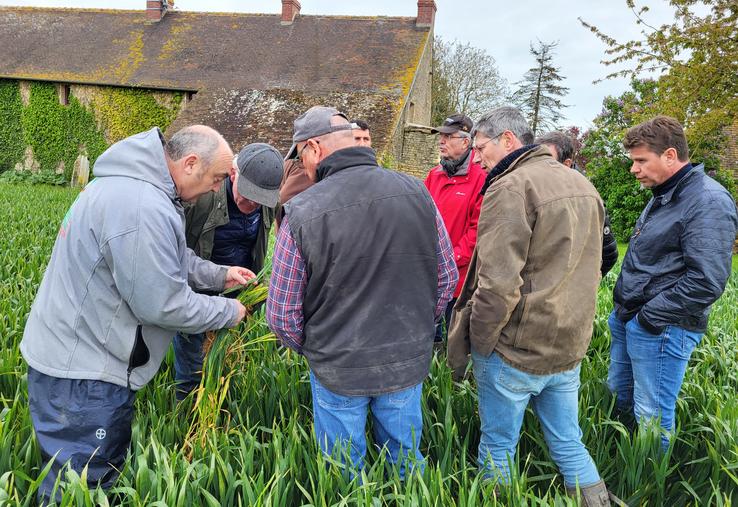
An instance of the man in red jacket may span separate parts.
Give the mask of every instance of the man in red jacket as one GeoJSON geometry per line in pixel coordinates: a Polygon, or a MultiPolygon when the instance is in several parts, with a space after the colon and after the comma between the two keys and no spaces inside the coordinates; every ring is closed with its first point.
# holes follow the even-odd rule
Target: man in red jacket
{"type": "Polygon", "coordinates": [[[449,302],[445,312],[445,326],[439,322],[436,328],[435,342],[442,342],[450,323],[451,311],[463,284],[470,259],[476,243],[477,231],[477,224],[482,202],[481,189],[487,176],[480,164],[473,162],[471,131],[474,124],[470,118],[462,114],[455,114],[448,117],[442,125],[432,130],[439,135],[439,147],[441,163],[430,170],[424,182],[440,212],[454,248],[454,257],[459,273],[459,282],[454,292],[453,299],[449,302]]]}

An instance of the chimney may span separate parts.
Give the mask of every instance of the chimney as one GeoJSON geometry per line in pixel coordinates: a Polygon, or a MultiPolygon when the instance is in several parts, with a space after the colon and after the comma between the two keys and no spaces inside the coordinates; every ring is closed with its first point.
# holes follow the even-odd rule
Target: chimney
{"type": "Polygon", "coordinates": [[[418,12],[416,20],[416,27],[433,27],[434,23],[436,8],[435,0],[418,0],[418,12]]]}
{"type": "Polygon", "coordinates": [[[147,0],[146,5],[146,16],[148,21],[153,22],[158,22],[163,18],[167,11],[170,6],[168,0],[147,0]]]}
{"type": "Polygon", "coordinates": [[[295,18],[299,15],[300,11],[301,5],[298,0],[282,0],[282,6],[281,25],[288,25],[292,24],[295,18]]]}

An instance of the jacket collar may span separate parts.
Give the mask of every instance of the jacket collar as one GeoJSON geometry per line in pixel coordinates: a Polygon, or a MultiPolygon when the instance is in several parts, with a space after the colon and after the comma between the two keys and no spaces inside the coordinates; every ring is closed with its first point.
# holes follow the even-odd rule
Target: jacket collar
{"type": "Polygon", "coordinates": [[[673,198],[674,193],[681,187],[686,184],[685,182],[696,177],[695,174],[699,173],[704,174],[704,164],[700,164],[692,167],[685,176],[683,176],[675,186],[662,196],[655,198],[661,200],[661,205],[664,205],[670,202],[673,198]]]}
{"type": "Polygon", "coordinates": [[[470,171],[468,167],[471,160],[472,147],[470,147],[462,157],[458,159],[450,161],[445,161],[447,165],[444,165],[444,161],[442,158],[440,165],[440,169],[450,178],[464,176],[470,171]],[[455,168],[455,172],[453,174],[449,174],[449,168],[455,168]]]}
{"type": "Polygon", "coordinates": [[[364,147],[349,147],[336,151],[324,159],[319,165],[317,169],[317,181],[320,181],[344,169],[357,166],[378,166],[376,159],[376,154],[372,148],[364,147]]]}
{"type": "MultiPolygon", "coordinates": [[[[532,152],[534,154],[540,152],[540,145],[533,144],[524,146],[510,153],[501,160],[498,163],[488,174],[482,187],[480,192],[483,196],[491,184],[500,177],[515,169],[519,164],[520,162],[529,158],[527,155],[532,152]]],[[[548,149],[544,148],[549,155],[548,149]]]]}

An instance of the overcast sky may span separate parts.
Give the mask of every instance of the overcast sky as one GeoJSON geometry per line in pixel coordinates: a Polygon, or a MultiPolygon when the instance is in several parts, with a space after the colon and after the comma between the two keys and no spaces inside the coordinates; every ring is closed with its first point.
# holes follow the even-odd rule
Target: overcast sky
{"type": "MultiPolygon", "coordinates": [[[[501,73],[513,86],[534,63],[529,51],[530,42],[539,39],[545,42],[560,41],[554,61],[565,78],[564,85],[571,89],[564,101],[571,106],[564,111],[566,118],[561,124],[588,127],[601,109],[602,99],[607,95],[618,95],[627,88],[627,80],[610,80],[594,85],[593,81],[606,75],[613,70],[600,63],[604,56],[605,46],[577,21],[578,16],[622,41],[640,37],[634,14],[628,8],[625,0],[522,0],[515,2],[504,2],[493,0],[437,0],[436,34],[450,40],[456,39],[484,49],[495,58],[501,73]]],[[[417,12],[417,0],[301,0],[303,14],[415,16],[417,12]]],[[[175,7],[181,10],[198,11],[251,12],[280,13],[281,0],[175,0],[175,7]]],[[[32,5],[37,6],[145,9],[145,0],[0,0],[0,5],[32,5]]],[[[672,22],[673,12],[666,0],[636,0],[637,5],[647,4],[650,8],[645,18],[653,27],[672,22]]]]}

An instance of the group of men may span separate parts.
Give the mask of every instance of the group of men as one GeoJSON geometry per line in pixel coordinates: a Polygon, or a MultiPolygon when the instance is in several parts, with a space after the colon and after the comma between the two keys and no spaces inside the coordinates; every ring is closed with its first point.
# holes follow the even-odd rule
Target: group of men
{"type": "MultiPolygon", "coordinates": [[[[96,160],[93,179],[66,215],[24,333],[21,350],[29,365],[28,385],[31,416],[44,460],[56,459],[38,494],[51,499],[53,483],[65,462],[78,471],[87,464],[89,484],[112,485],[129,448],[134,394],[154,376],[174,335],[177,396],[181,399],[200,381],[203,331],[237,325],[246,312],[237,300],[217,296],[224,288],[251,280],[263,266],[272,220],[279,222],[266,307],[267,322],[282,343],[304,355],[309,365],[315,436],[322,452],[347,460],[353,475],[364,466],[367,414],[373,417],[374,441],[398,467],[400,476],[423,468],[421,394],[436,343],[442,343],[447,329],[447,360],[457,380],[466,376],[470,358],[478,390],[481,431],[477,462],[485,479],[508,482],[526,407],[531,403],[568,491],[589,506],[610,505],[611,498],[583,442],[578,420],[579,369],[590,342],[599,280],[617,260],[617,246],[609,230],[602,200],[585,176],[572,168],[572,141],[555,132],[536,141],[519,110],[502,106],[474,122],[462,115],[451,115],[438,128],[441,161],[423,181],[378,166],[368,127],[331,107],[315,106],[294,120],[293,144],[285,159],[268,144],[249,144],[236,157],[220,134],[202,125],[185,128],[166,141],[157,128],[118,142],[96,160]]],[[[615,289],[609,385],[621,414],[645,425],[660,420],[665,448],[673,431],[676,400],[691,352],[705,333],[710,306],[723,292],[731,267],[731,250],[738,226],[734,201],[722,187],[690,163],[683,128],[672,118],[659,117],[628,130],[624,143],[633,161],[631,171],[654,196],[636,225],[615,289]]]]}

